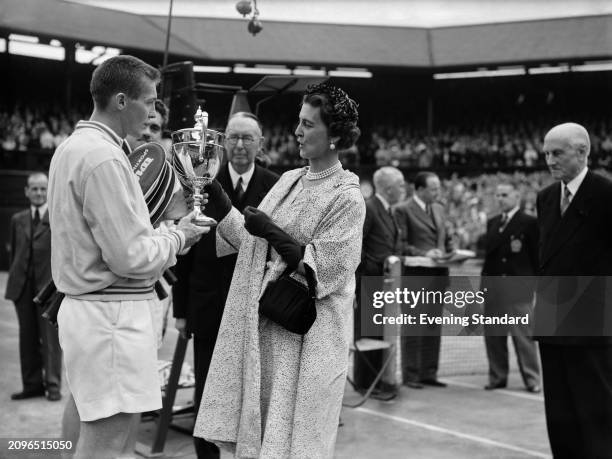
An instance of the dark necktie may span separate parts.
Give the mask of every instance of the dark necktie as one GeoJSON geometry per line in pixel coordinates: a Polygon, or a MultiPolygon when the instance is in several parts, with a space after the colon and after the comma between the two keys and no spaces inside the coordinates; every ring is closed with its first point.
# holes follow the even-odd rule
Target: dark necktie
{"type": "Polygon", "coordinates": [[[129,156],[131,153],[131,149],[127,141],[125,140],[123,140],[122,145],[122,150],[123,150],[125,154],[129,156]]]}
{"type": "Polygon", "coordinates": [[[504,212],[501,219],[499,230],[500,233],[503,232],[508,222],[508,214],[504,212]]]}
{"type": "Polygon", "coordinates": [[[36,206],[32,220],[32,224],[30,230],[30,251],[29,258],[28,262],[27,275],[29,279],[34,279],[34,264],[35,264],[33,259],[34,255],[33,242],[35,232],[40,222],[40,213],[38,208],[36,206]]]}
{"type": "Polygon", "coordinates": [[[427,204],[426,207],[426,212],[430,218],[434,226],[435,228],[436,226],[436,220],[435,220],[433,211],[432,206],[431,204],[427,204]]]}
{"type": "Polygon", "coordinates": [[[245,193],[243,189],[243,180],[241,176],[240,176],[237,182],[237,184],[234,191],[237,202],[237,204],[241,202],[243,198],[245,193]]]}
{"type": "Polygon", "coordinates": [[[40,213],[38,208],[35,208],[35,210],[33,220],[33,227],[35,228],[39,225],[40,221],[40,213]]]}
{"type": "Polygon", "coordinates": [[[394,227],[396,227],[396,223],[394,215],[393,208],[392,207],[388,207],[387,211],[390,218],[394,227]]]}
{"type": "Polygon", "coordinates": [[[561,215],[563,216],[570,204],[572,194],[569,189],[566,185],[562,185],[563,187],[563,195],[561,201],[560,207],[561,215]]]}

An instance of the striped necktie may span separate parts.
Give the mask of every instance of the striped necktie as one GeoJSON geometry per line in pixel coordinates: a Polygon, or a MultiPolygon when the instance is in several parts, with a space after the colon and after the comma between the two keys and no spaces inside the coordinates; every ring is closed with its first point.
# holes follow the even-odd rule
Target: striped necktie
{"type": "Polygon", "coordinates": [[[564,184],[563,185],[563,192],[561,201],[560,206],[560,210],[562,217],[571,203],[571,200],[572,194],[568,187],[564,184]]]}

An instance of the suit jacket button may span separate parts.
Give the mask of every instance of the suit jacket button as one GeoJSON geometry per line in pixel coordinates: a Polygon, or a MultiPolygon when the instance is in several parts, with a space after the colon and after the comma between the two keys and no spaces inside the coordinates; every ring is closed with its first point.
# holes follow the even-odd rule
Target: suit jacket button
{"type": "Polygon", "coordinates": [[[507,261],[507,260],[505,257],[501,259],[502,264],[503,263],[506,263],[507,261]]]}

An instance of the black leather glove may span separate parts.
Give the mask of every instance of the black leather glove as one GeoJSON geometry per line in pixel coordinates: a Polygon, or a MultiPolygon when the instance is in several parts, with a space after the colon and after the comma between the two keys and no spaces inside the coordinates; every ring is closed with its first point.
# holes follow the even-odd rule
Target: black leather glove
{"type": "Polygon", "coordinates": [[[245,219],[245,227],[250,234],[254,236],[264,238],[270,227],[270,225],[275,225],[267,214],[252,206],[246,206],[243,211],[245,219]]]}
{"type": "Polygon", "coordinates": [[[266,239],[269,243],[279,254],[291,269],[295,271],[303,257],[304,247],[273,222],[267,214],[251,206],[247,206],[243,212],[245,219],[245,227],[249,233],[254,236],[266,239]]]}
{"type": "Polygon", "coordinates": [[[203,191],[209,194],[208,202],[204,208],[203,211],[206,215],[213,218],[219,223],[230,211],[232,207],[232,204],[230,199],[218,181],[214,179],[211,184],[206,186],[203,191]]]}

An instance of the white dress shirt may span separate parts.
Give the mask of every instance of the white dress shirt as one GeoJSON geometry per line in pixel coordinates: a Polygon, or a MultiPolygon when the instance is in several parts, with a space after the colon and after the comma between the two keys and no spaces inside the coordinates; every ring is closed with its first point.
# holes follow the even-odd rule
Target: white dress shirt
{"type": "Polygon", "coordinates": [[[235,191],[239,178],[242,177],[242,185],[243,191],[247,191],[246,190],[254,173],[254,164],[251,164],[251,166],[244,174],[239,174],[233,167],[231,163],[228,163],[228,167],[230,176],[232,183],[232,187],[235,191]]]}

